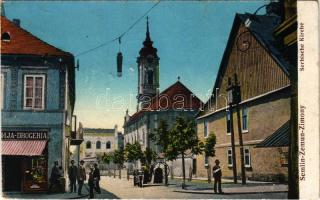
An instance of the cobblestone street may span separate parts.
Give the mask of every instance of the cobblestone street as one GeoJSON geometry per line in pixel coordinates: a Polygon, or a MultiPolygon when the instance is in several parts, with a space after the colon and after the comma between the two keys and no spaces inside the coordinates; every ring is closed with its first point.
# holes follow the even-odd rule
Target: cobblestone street
{"type": "MultiPolygon", "coordinates": [[[[257,185],[249,184],[247,186],[243,186],[240,184],[235,185],[233,184],[223,184],[225,194],[221,195],[213,193],[213,184],[210,185],[205,183],[193,183],[187,182],[188,187],[187,190],[181,190],[180,180],[170,181],[170,185],[168,187],[159,184],[155,185],[151,184],[142,188],[134,187],[132,179],[128,180],[124,178],[120,180],[121,179],[110,177],[102,177],[101,184],[100,184],[103,189],[113,194],[119,198],[133,198],[137,199],[141,198],[146,199],[164,199],[162,198],[171,199],[210,199],[208,198],[219,199],[223,198],[230,199],[240,198],[253,199],[267,198],[269,199],[273,198],[280,199],[287,198],[287,186],[285,185],[261,184],[257,185]],[[276,191],[278,192],[271,192],[276,191]]],[[[103,195],[97,195],[96,198],[104,198],[103,195]]]]}
{"type": "MultiPolygon", "coordinates": [[[[121,179],[112,177],[102,176],[100,184],[101,190],[101,194],[95,193],[95,199],[115,199],[119,198],[124,199],[236,199],[240,198],[249,199],[287,199],[287,185],[282,184],[260,183],[249,183],[244,186],[240,184],[234,184],[226,182],[222,184],[224,194],[214,194],[213,189],[213,184],[209,184],[203,181],[195,180],[192,182],[186,182],[187,186],[186,190],[181,190],[181,180],[177,179],[169,180],[169,186],[165,186],[161,184],[148,184],[141,188],[133,186],[133,180],[131,179],[128,181],[125,177],[121,179]]],[[[86,199],[89,197],[88,192],[88,188],[87,184],[83,191],[84,195],[80,197],[75,193],[65,193],[46,195],[48,194],[31,194],[13,193],[5,194],[4,197],[9,198],[40,199],[80,199],[78,198],[86,199]]]]}

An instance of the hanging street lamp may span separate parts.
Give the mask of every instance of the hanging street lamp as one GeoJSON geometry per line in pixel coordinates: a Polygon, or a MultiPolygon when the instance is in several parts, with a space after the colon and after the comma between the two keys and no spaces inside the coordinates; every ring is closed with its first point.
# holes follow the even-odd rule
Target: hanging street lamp
{"type": "Polygon", "coordinates": [[[122,68],[123,56],[120,50],[121,41],[121,37],[118,38],[119,44],[119,51],[117,55],[117,76],[120,77],[122,76],[122,68]]]}

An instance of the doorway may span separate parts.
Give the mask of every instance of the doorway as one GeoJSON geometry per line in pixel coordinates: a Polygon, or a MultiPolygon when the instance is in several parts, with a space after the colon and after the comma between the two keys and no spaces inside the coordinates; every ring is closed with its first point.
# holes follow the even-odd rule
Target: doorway
{"type": "Polygon", "coordinates": [[[192,171],[193,175],[195,175],[197,170],[197,162],[195,158],[192,160],[192,171]]]}
{"type": "Polygon", "coordinates": [[[3,187],[3,191],[21,191],[22,185],[22,161],[23,161],[22,157],[18,156],[2,156],[2,176],[3,180],[2,181],[3,187]]]}

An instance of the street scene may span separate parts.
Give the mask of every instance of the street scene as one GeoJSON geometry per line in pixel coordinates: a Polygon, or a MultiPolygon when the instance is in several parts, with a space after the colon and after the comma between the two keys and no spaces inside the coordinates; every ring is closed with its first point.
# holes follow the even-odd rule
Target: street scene
{"type": "Polygon", "coordinates": [[[96,1],[1,1],[1,131],[2,197],[22,199],[219,199],[276,199],[299,198],[298,140],[297,125],[297,2],[293,0],[271,1],[240,1],[96,1]]]}

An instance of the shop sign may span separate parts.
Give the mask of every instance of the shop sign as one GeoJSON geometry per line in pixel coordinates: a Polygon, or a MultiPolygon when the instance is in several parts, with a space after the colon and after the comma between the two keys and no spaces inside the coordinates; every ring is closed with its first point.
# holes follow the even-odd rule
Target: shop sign
{"type": "Polygon", "coordinates": [[[44,131],[1,131],[1,139],[4,140],[8,139],[11,140],[13,139],[18,140],[47,140],[48,138],[48,133],[44,131]]]}

